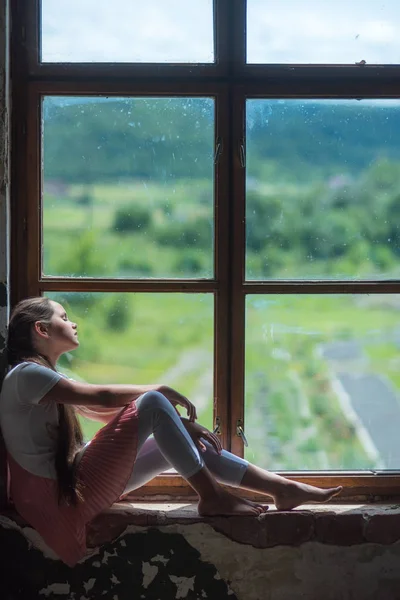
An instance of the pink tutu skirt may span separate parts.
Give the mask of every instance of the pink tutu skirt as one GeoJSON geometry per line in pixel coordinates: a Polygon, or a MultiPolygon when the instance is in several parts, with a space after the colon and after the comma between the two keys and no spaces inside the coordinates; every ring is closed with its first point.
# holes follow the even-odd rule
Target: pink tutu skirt
{"type": "Polygon", "coordinates": [[[116,417],[101,429],[95,436],[83,454],[77,468],[77,478],[81,484],[83,501],[74,506],[58,503],[58,486],[55,480],[34,475],[22,468],[9,453],[10,491],[11,497],[19,514],[40,534],[47,545],[67,564],[72,567],[87,554],[86,541],[86,523],[110,506],[121,497],[131,474],[136,457],[138,416],[136,402],[132,402],[118,413],[116,417]]]}

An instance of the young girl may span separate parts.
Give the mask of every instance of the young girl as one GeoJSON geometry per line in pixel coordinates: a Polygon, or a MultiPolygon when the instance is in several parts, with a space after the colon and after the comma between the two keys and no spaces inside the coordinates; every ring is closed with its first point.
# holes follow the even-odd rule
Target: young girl
{"type": "Polygon", "coordinates": [[[38,297],[21,301],[14,309],[9,324],[7,352],[10,369],[4,380],[0,397],[0,424],[7,449],[10,475],[10,494],[17,510],[64,562],[71,566],[86,555],[85,525],[123,495],[141,486],[171,466],[186,479],[199,496],[198,511],[202,516],[225,515],[257,516],[268,507],[237,497],[221,487],[220,483],[264,493],[272,497],[278,510],[289,510],[305,502],[324,502],[338,494],[342,488],[321,489],[295,482],[261,469],[222,449],[218,437],[197,423],[195,406],[185,397],[165,385],[95,385],[73,381],[60,374],[56,368],[59,357],[79,346],[77,325],[69,320],[64,308],[59,304],[46,298],[38,297]],[[89,444],[85,446],[76,413],[95,418],[106,423],[89,444]],[[176,409],[177,405],[187,410],[188,418],[181,418],[176,409]]]}

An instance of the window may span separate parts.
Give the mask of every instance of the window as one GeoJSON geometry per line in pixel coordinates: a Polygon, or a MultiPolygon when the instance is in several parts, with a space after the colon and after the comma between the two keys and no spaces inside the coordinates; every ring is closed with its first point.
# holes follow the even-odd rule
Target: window
{"type": "MultiPolygon", "coordinates": [[[[346,28],[339,2],[262,2],[255,0],[198,0],[189,4],[181,1],[114,2],[111,14],[108,2],[25,1],[13,6],[12,68],[13,72],[12,300],[43,293],[64,303],[74,318],[85,325],[81,348],[62,363],[65,370],[88,381],[166,382],[193,398],[203,424],[218,431],[224,446],[256,463],[312,483],[345,484],[349,494],[390,494],[399,490],[395,474],[400,468],[397,434],[400,425],[399,332],[400,144],[397,134],[400,117],[400,57],[396,34],[400,20],[396,2],[364,3],[362,14],[346,11],[346,28]]],[[[181,478],[171,473],[159,478],[152,489],[183,490],[181,478]]],[[[88,437],[95,431],[84,424],[88,437]]]]}

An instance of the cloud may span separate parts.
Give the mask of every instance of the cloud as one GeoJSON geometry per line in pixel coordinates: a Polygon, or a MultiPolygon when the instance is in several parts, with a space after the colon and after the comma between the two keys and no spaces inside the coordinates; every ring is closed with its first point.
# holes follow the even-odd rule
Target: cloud
{"type": "MultiPolygon", "coordinates": [[[[43,61],[89,62],[93,61],[122,62],[209,62],[213,61],[212,0],[42,0],[43,22],[43,61]]],[[[400,1],[387,0],[383,3],[375,0],[247,0],[248,6],[248,62],[293,63],[353,63],[364,59],[368,63],[400,63],[400,1]]]]}
{"type": "Polygon", "coordinates": [[[213,60],[212,9],[212,0],[202,0],[198,2],[188,2],[184,0],[146,0],[142,2],[120,0],[42,0],[42,59],[46,62],[96,62],[100,61],[113,62],[209,62],[213,60]]]}
{"type": "Polygon", "coordinates": [[[389,64],[400,63],[400,46],[397,33],[400,28],[400,4],[395,0],[388,0],[383,4],[374,0],[270,0],[248,0],[248,61],[258,63],[262,62],[279,63],[337,63],[352,64],[363,59],[372,64],[385,63],[389,64]]]}
{"type": "Polygon", "coordinates": [[[383,44],[387,47],[392,46],[398,42],[398,34],[395,26],[393,23],[386,21],[365,21],[360,28],[360,37],[372,45],[379,44],[383,44]]]}

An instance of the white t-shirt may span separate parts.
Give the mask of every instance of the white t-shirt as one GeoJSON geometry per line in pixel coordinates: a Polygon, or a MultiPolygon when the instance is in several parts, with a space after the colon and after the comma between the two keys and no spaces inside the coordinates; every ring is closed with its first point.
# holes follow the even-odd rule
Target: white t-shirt
{"type": "Polygon", "coordinates": [[[0,395],[0,425],[7,450],[18,464],[28,471],[38,476],[56,479],[55,458],[57,439],[58,415],[57,404],[52,402],[38,403],[57,383],[63,375],[38,364],[30,362],[25,362],[19,364],[7,373],[4,379],[0,395]]]}

